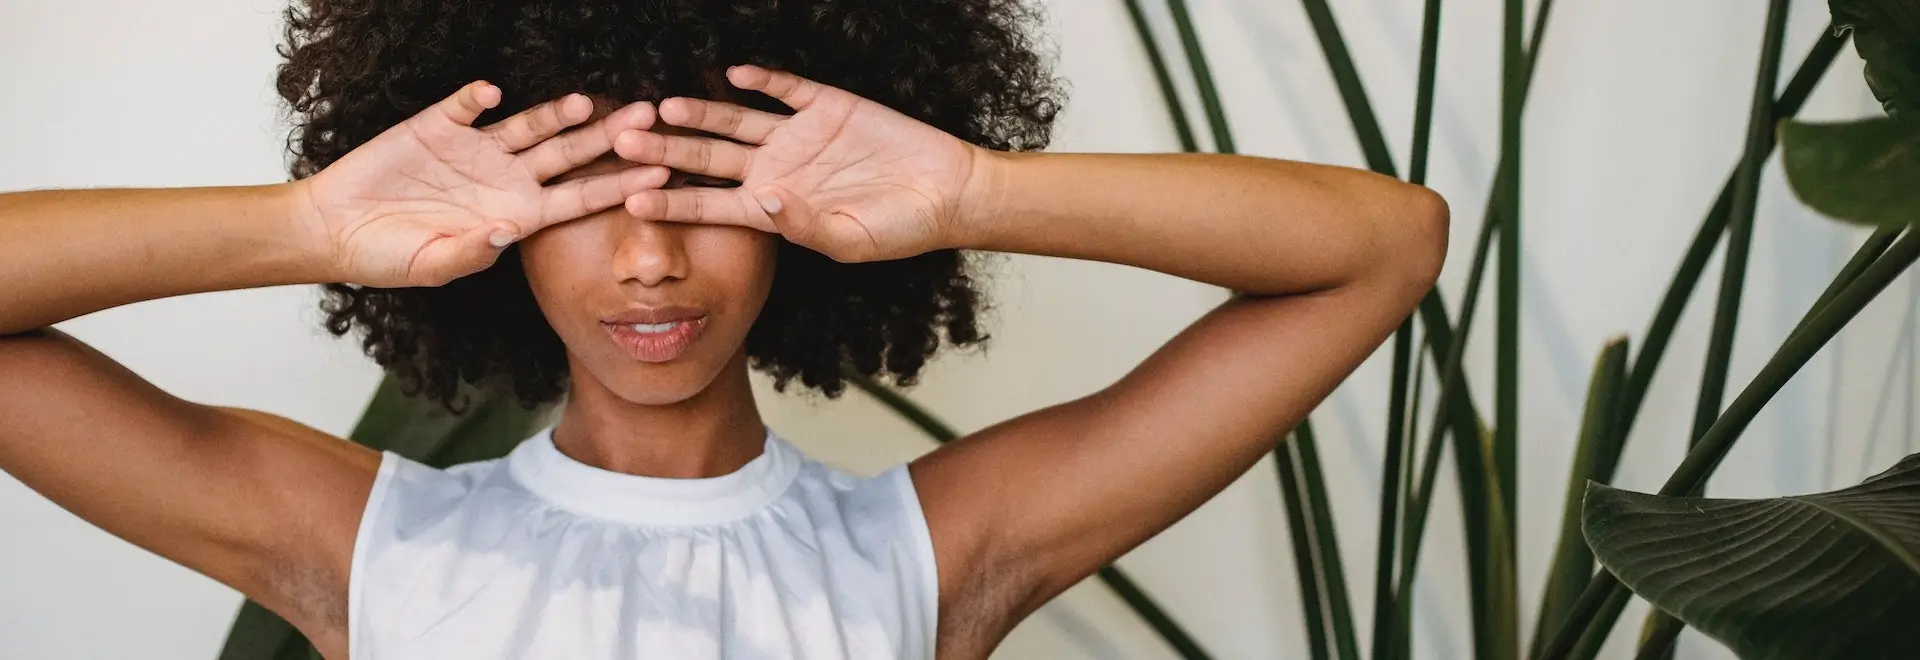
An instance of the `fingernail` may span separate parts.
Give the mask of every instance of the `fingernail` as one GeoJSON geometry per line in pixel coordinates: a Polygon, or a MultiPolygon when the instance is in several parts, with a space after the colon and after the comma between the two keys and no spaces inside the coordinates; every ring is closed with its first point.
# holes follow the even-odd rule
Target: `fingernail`
{"type": "Polygon", "coordinates": [[[774,195],[767,193],[759,193],[754,196],[763,209],[769,214],[776,214],[780,212],[782,208],[781,201],[774,195]]]}
{"type": "Polygon", "coordinates": [[[490,235],[489,243],[497,248],[505,247],[512,243],[514,238],[511,233],[503,231],[497,231],[490,235]]]}

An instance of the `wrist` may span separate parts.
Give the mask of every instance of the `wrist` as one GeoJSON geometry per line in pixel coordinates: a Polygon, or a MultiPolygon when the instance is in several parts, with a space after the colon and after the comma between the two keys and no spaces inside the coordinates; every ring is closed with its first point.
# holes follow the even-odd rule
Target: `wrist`
{"type": "Polygon", "coordinates": [[[311,177],[271,186],[278,208],[278,216],[285,221],[276,227],[289,260],[305,275],[303,279],[324,283],[345,281],[337,265],[331,238],[311,193],[311,177]]]}
{"type": "Polygon", "coordinates": [[[973,150],[971,164],[957,203],[949,243],[954,247],[964,249],[983,249],[994,242],[992,237],[1001,230],[999,226],[1013,174],[1019,154],[970,145],[973,150]]]}

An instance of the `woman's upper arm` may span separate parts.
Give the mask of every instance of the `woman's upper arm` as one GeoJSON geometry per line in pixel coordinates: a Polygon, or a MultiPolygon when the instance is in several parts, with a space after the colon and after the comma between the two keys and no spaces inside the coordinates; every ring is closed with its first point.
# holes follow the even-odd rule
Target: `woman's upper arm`
{"type": "Polygon", "coordinates": [[[1432,280],[1384,277],[1322,292],[1278,297],[1236,297],[1202,317],[1116,383],[1096,394],[1020,416],[956,441],[916,461],[914,471],[940,563],[942,604],[964,611],[980,598],[997,603],[986,609],[1009,611],[1010,619],[993,625],[1009,627],[1041,604],[1180,519],[1226,487],[1266,454],[1391,333],[1432,280]]]}
{"type": "Polygon", "coordinates": [[[257,411],[201,405],[174,397],[82,342],[52,328],[0,337],[0,467],[55,503],[108,532],[226,584],[287,617],[311,635],[344,619],[347,571],[359,518],[378,467],[379,454],[288,419],[257,411]]]}

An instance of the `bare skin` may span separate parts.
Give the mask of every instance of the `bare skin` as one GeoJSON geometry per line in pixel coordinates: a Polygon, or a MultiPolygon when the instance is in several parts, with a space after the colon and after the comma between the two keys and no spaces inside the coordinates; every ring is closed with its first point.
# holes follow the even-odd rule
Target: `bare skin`
{"type": "MultiPolygon", "coordinates": [[[[305,282],[350,282],[382,286],[436,286],[493,264],[495,232],[538,252],[591,249],[596,223],[641,221],[638,243],[663,252],[631,264],[697,262],[699,248],[752,250],[751,233],[776,234],[844,262],[889,259],[952,247],[1062,256],[1134,265],[1233,289],[1238,295],[1197,321],[1118,382],[1086,397],[1001,422],[915,460],[910,468],[933,534],[940,579],[939,658],[984,658],[1014,624],[1063,590],[1180,519],[1243,473],[1378,346],[1432,284],[1445,253],[1447,206],[1432,192],[1358,170],[1244,156],[1013,154],[983,150],[863,98],[786,73],[746,66],[727,72],[734,86],[775,97],[796,111],[784,116],[686,97],[629,106],[578,128],[592,110],[584,98],[562,99],[481,129],[470,124],[500,91],[477,82],[303,182],[249,188],[0,194],[0,443],[0,468],[97,526],[229,585],[291,620],[330,658],[346,658],[345,591],[354,535],[380,457],[368,450],[273,414],[185,401],[164,392],[48,324],[121,304],[195,292],[305,282]],[[668,171],[740,181],[740,188],[706,189],[667,185],[668,171]]],[[[578,350],[573,395],[555,437],[563,451],[604,468],[657,476],[724,475],[752,458],[758,427],[731,420],[754,409],[737,346],[676,380],[686,392],[636,394],[629,373],[578,350]],[[675,439],[635,436],[635,419],[688,421],[675,439]]],[[[648,278],[636,265],[621,283],[648,278]]]]}

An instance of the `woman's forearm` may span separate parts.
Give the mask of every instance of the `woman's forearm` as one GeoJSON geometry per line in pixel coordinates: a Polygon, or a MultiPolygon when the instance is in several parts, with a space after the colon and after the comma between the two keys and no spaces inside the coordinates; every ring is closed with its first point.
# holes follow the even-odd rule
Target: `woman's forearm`
{"type": "Polygon", "coordinates": [[[1212,154],[1061,154],[989,152],[963,208],[961,247],[1097,260],[1138,266],[1254,294],[1293,294],[1332,289],[1372,276],[1429,276],[1444,253],[1447,211],[1444,201],[1430,190],[1362,170],[1253,157],[1212,154]]]}
{"type": "Polygon", "coordinates": [[[300,194],[297,183],[246,187],[152,189],[51,190],[0,194],[0,334],[19,333],[127,303],[191,293],[330,280],[323,263],[311,246],[319,244],[299,215],[300,194]]]}

